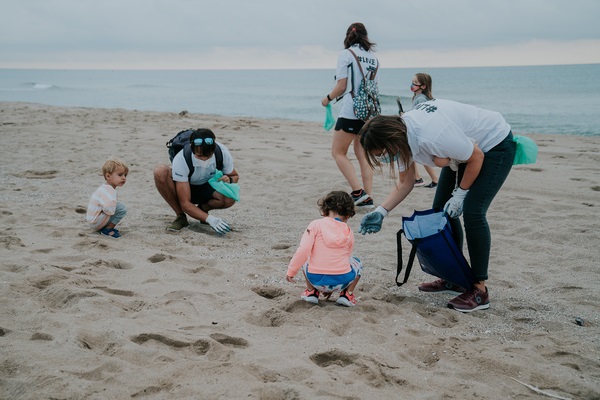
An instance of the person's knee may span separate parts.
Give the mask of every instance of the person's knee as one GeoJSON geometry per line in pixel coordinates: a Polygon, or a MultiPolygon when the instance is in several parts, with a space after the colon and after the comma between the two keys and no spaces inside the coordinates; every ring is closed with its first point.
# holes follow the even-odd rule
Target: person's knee
{"type": "Polygon", "coordinates": [[[167,181],[167,178],[171,179],[170,168],[168,165],[162,164],[156,165],[153,171],[154,179],[156,183],[163,183],[167,181]]]}

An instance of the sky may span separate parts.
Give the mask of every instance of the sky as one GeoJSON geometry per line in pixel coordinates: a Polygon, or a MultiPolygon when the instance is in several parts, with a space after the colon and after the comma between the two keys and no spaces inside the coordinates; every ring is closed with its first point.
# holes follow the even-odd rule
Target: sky
{"type": "Polygon", "coordinates": [[[453,67],[574,64],[600,63],[600,0],[299,0],[93,0],[0,0],[0,68],[113,69],[284,69],[335,68],[338,53],[342,50],[346,30],[352,22],[364,22],[371,41],[376,43],[376,54],[383,68],[453,67]]]}

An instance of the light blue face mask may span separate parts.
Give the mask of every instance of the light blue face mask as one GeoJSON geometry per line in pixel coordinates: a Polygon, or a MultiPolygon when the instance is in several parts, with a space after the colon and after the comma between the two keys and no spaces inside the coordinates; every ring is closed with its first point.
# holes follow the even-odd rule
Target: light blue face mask
{"type": "Polygon", "coordinates": [[[376,158],[379,163],[390,164],[390,163],[398,161],[399,157],[399,154],[394,155],[392,159],[391,160],[389,156],[387,153],[382,155],[376,157],[376,158]]]}

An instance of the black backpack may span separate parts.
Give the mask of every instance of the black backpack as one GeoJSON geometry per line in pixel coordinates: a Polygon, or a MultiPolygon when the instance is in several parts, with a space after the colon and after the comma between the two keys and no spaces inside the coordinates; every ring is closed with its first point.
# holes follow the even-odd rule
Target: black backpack
{"type": "MultiPolygon", "coordinates": [[[[196,130],[192,129],[188,129],[186,130],[182,130],[166,143],[168,150],[170,160],[172,163],[174,156],[183,149],[184,151],[184,156],[190,172],[189,173],[188,180],[192,176],[194,169],[192,162],[192,154],[190,140],[190,136],[196,130]]],[[[215,149],[216,165],[217,169],[222,171],[223,167],[223,156],[222,151],[218,143],[215,149]]]]}

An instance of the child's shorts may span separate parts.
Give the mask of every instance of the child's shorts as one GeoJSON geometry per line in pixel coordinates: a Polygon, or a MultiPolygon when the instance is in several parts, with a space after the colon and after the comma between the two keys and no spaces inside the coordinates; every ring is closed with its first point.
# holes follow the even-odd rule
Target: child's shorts
{"type": "Polygon", "coordinates": [[[361,276],[362,270],[362,263],[357,257],[350,257],[350,263],[351,271],[347,273],[337,275],[315,274],[308,272],[308,262],[304,264],[302,268],[308,280],[317,290],[325,293],[344,290],[355,280],[357,276],[361,276]]]}

